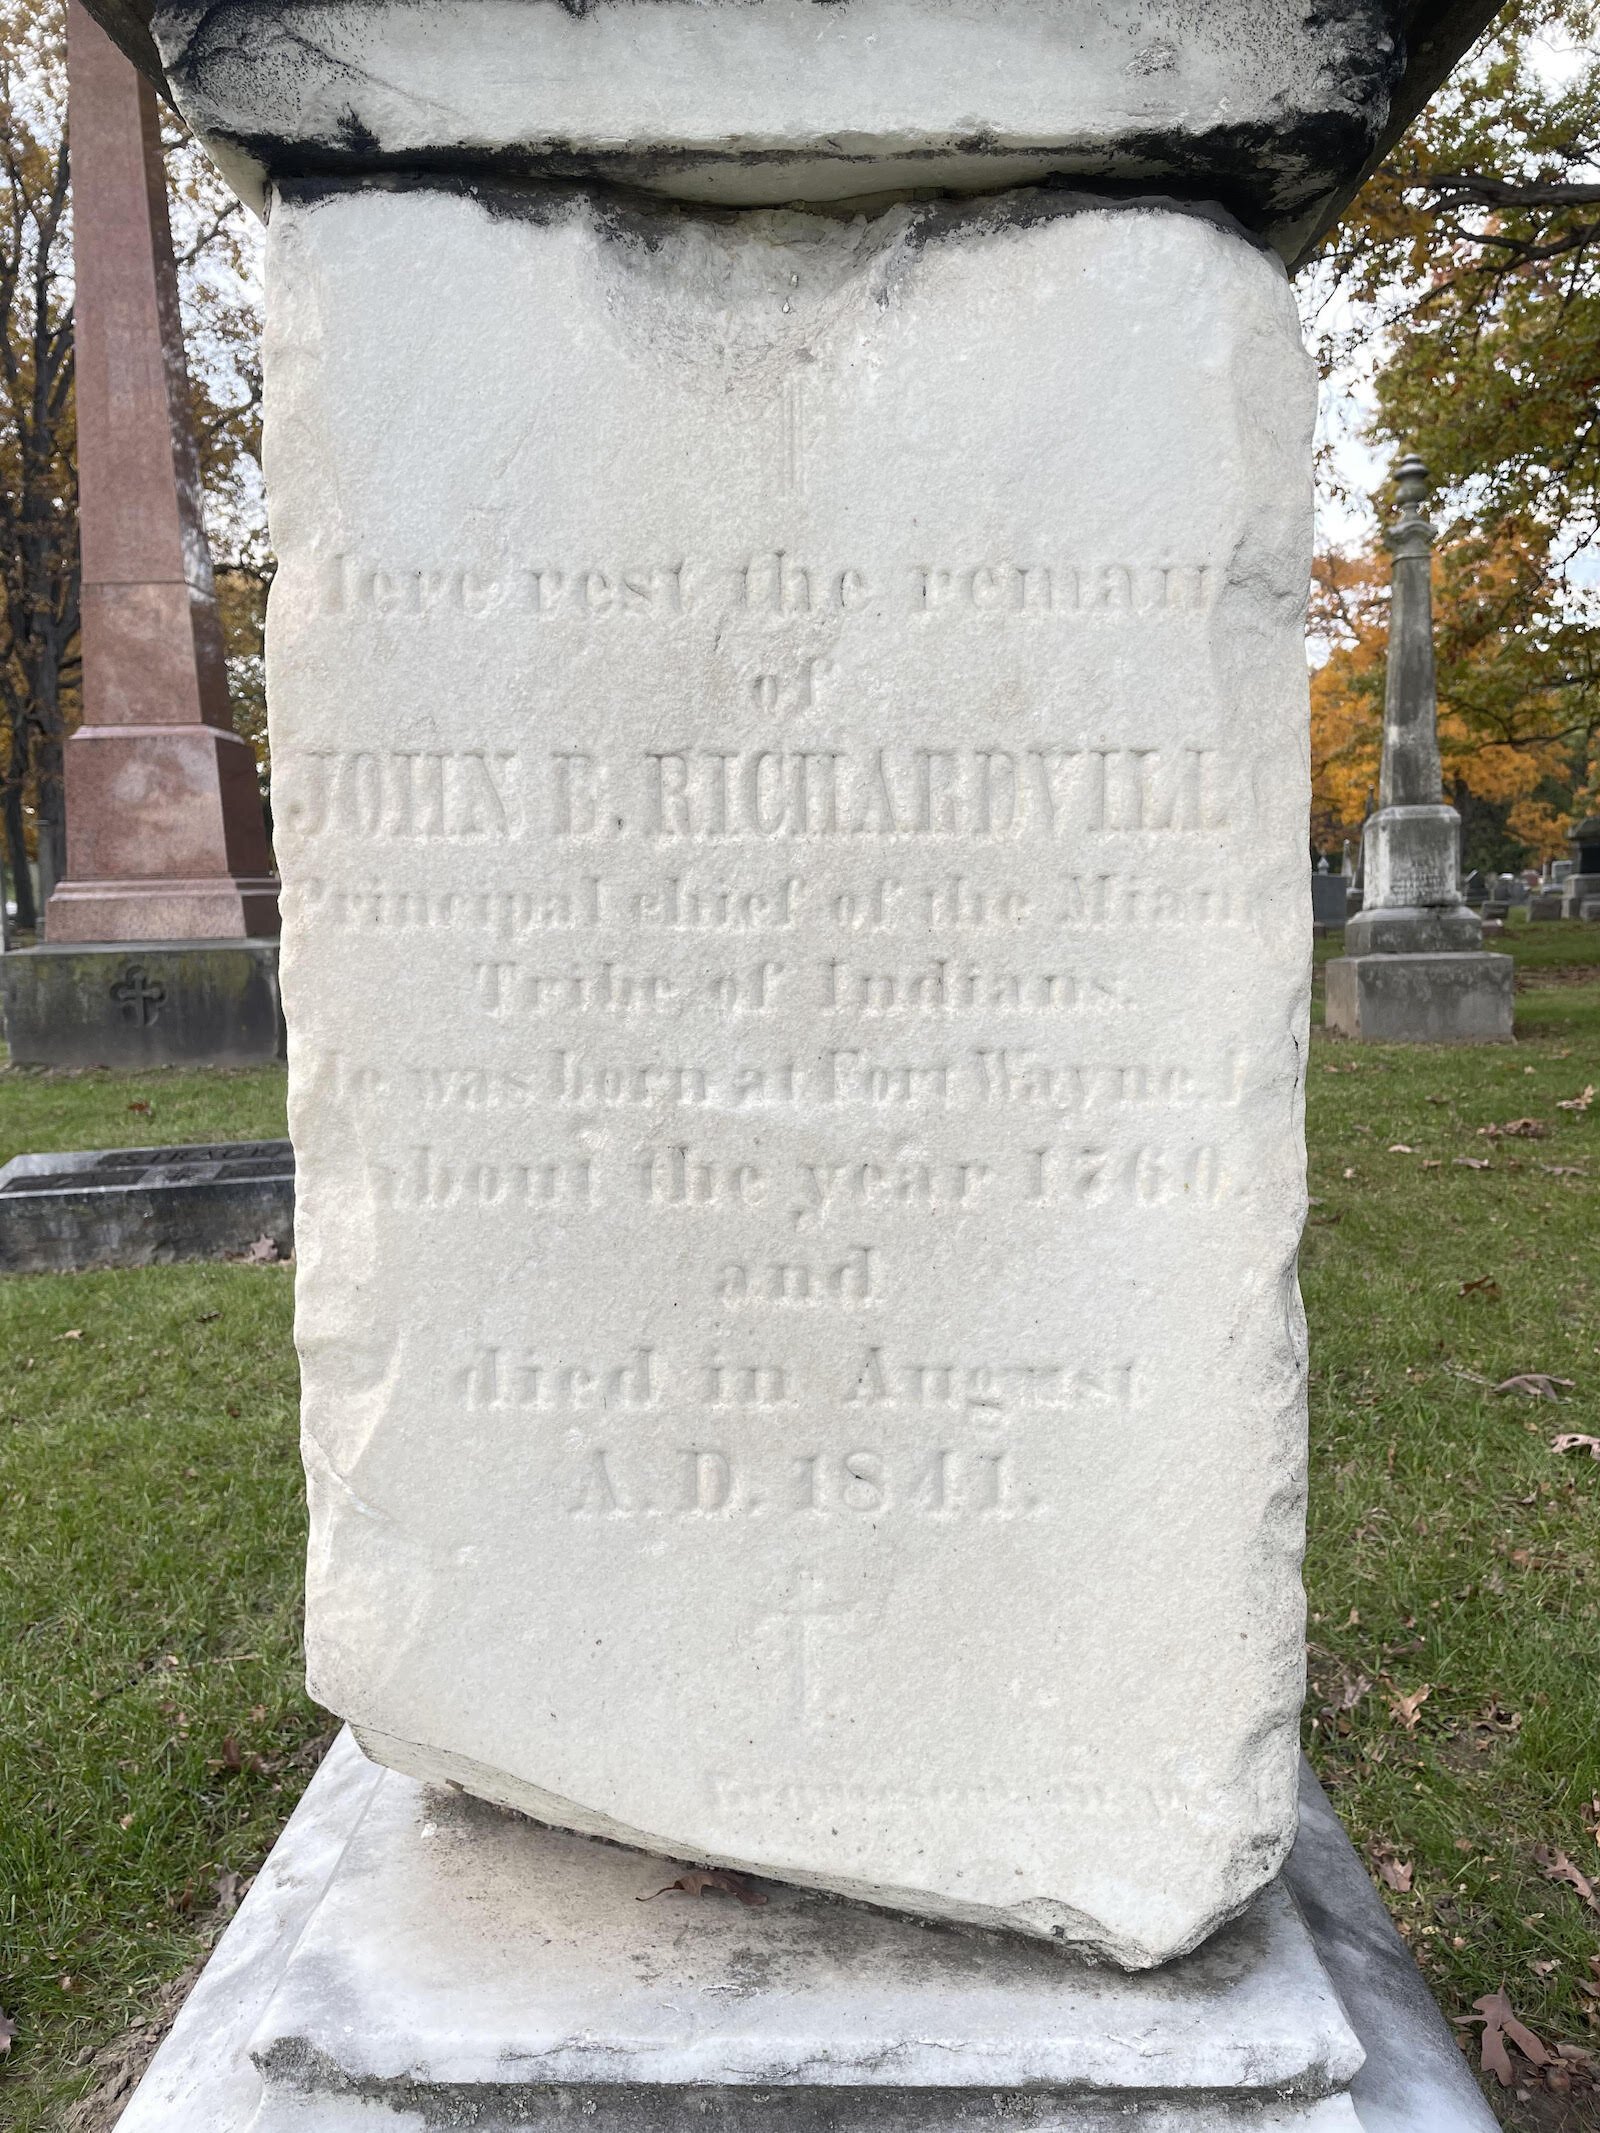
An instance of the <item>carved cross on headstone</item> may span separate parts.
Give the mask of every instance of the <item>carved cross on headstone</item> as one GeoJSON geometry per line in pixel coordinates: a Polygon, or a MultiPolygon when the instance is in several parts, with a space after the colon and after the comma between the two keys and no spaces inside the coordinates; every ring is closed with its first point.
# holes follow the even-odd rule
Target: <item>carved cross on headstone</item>
{"type": "Polygon", "coordinates": [[[818,1653],[811,1639],[827,1620],[840,1621],[857,1613],[855,1605],[824,1599],[822,1582],[812,1568],[798,1567],[787,1582],[780,1604],[760,1617],[761,1623],[780,1623],[788,1645],[786,1658],[790,1671],[793,1717],[804,1726],[816,1725],[822,1714],[816,1702],[818,1653]]]}
{"type": "Polygon", "coordinates": [[[110,996],[118,1005],[123,1020],[146,1028],[155,1021],[166,999],[166,988],[150,978],[139,964],[129,964],[120,980],[110,987],[110,996]]]}

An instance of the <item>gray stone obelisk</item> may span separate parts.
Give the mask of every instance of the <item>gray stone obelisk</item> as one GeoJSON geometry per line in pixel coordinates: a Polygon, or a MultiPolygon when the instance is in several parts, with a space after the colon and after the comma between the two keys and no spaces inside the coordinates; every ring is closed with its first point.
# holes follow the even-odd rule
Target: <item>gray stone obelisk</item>
{"type": "Polygon", "coordinates": [[[1335,1034],[1368,1042],[1508,1042],[1512,1033],[1512,959],[1482,952],[1482,920],[1465,904],[1460,881],[1460,816],[1443,798],[1433,637],[1432,576],[1436,531],[1425,514],[1429,470],[1413,453],[1397,469],[1400,515],[1386,539],[1394,560],[1379,807],[1366,823],[1363,841],[1364,906],[1345,929],[1346,956],[1327,966],[1327,1023],[1335,1034]]]}

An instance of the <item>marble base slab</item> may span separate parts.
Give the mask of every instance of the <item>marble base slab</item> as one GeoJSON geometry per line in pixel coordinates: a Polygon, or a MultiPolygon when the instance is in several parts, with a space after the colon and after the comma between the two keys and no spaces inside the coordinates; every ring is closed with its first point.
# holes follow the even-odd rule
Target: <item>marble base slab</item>
{"type": "MultiPolygon", "coordinates": [[[[1481,953],[1350,954],[1326,964],[1326,1025],[1333,1035],[1356,1041],[1387,1043],[1467,1044],[1512,1042],[1514,1011],[1514,960],[1509,956],[1481,953]]],[[[1346,928],[1346,945],[1350,944],[1352,928],[1346,928]]]]}
{"type": "Polygon", "coordinates": [[[1493,2124],[1460,2055],[1313,1779],[1306,1773],[1300,1838],[1287,1873],[1192,1957],[1134,1976],[1008,1937],[916,1921],[770,1882],[749,1885],[765,1902],[663,1893],[681,1868],[377,1770],[345,1734],[329,1756],[122,2117],[120,2133],[420,2133],[420,2128],[470,2124],[482,2133],[589,2118],[599,2132],[744,2124],[755,2111],[772,2127],[951,2129],[1002,2119],[1091,2133],[1488,2133],[1493,2124]]]}

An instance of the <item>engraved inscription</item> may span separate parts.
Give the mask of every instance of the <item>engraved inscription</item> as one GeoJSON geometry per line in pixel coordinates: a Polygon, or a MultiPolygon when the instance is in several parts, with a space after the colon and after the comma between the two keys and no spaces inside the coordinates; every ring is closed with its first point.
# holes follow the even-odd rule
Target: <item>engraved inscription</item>
{"type": "MultiPolygon", "coordinates": [[[[1143,622],[1203,615],[1217,600],[1222,574],[1209,561],[1135,558],[947,557],[884,567],[773,548],[734,557],[646,557],[606,551],[540,557],[453,559],[425,563],[340,554],[325,561],[316,578],[317,607],[322,615],[362,617],[398,626],[472,622],[665,623],[744,612],[789,617],[818,615],[943,616],[1143,622]]],[[[808,440],[803,381],[790,378],[775,406],[776,472],[779,486],[794,497],[804,496],[808,440]]]]}

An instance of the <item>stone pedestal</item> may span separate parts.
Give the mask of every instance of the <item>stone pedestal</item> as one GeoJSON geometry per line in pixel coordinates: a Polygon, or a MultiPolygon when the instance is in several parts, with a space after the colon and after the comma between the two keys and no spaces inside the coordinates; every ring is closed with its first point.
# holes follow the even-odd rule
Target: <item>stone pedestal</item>
{"type": "Polygon", "coordinates": [[[1345,930],[1347,950],[1352,954],[1373,955],[1400,954],[1454,954],[1475,952],[1482,944],[1482,917],[1463,902],[1454,905],[1365,907],[1348,918],[1345,930]]]}
{"type": "Polygon", "coordinates": [[[235,1939],[196,2021],[249,1997],[253,2133],[420,2123],[956,2127],[1351,2128],[1361,2045],[1278,1875],[1297,1832],[1306,1353],[1293,1267],[1305,1209],[1301,1112],[1308,1027],[1306,602],[1314,384],[1285,271],[1469,32],[1447,9],[1412,62],[1401,0],[1111,0],[958,10],[891,0],[569,10],[478,0],[415,7],[259,0],[246,38],[225,10],[178,0],[153,18],[173,90],[203,136],[270,190],[265,452],[278,558],[268,647],[297,1169],[311,1689],[389,1767],[292,1953],[235,1939]],[[766,1878],[755,1906],[657,1895],[674,1872],[650,1854],[766,1878]],[[430,1805],[411,1778],[476,1795],[430,1805]]]}
{"type": "Polygon", "coordinates": [[[975,2133],[994,2122],[1080,2133],[1489,2133],[1494,2120],[1314,1779],[1303,1773],[1298,1840],[1284,1873],[1197,1954],[1139,1978],[971,1928],[927,1926],[758,1880],[696,1897],[672,1888],[682,1870],[665,1861],[557,1831],[372,1767],[345,1735],[330,1755],[121,2121],[119,2133],[350,2133],[469,2124],[485,2133],[582,2123],[601,2133],[684,2133],[758,2123],[792,2133],[975,2133]]]}
{"type": "Polygon", "coordinates": [[[222,640],[204,528],[154,91],[74,0],[68,9],[76,284],[75,349],[82,567],[83,721],[65,749],[68,870],[45,910],[46,937],[53,945],[265,937],[277,934],[277,883],[272,877],[253,751],[232,729],[222,640]]]}
{"type": "Polygon", "coordinates": [[[1512,1041],[1514,1002],[1514,960],[1508,956],[1485,953],[1382,953],[1337,958],[1326,965],[1325,1024],[1333,1035],[1352,1040],[1383,1043],[1476,1044],[1512,1041]]]}
{"type": "Polygon", "coordinates": [[[57,1068],[258,1065],[283,1058],[285,1044],[276,941],[155,941],[104,946],[52,946],[11,952],[0,959],[0,997],[11,1060],[14,1064],[57,1068]]]}

